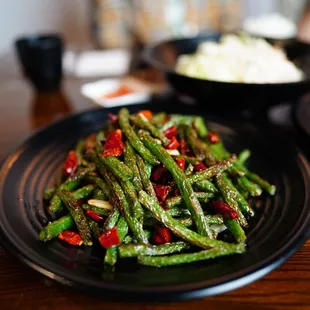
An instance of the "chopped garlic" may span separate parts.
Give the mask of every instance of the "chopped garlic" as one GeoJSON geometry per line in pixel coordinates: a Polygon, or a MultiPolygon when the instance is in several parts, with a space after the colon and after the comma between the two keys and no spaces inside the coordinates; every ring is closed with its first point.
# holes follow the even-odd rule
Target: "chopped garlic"
{"type": "Polygon", "coordinates": [[[168,153],[172,156],[176,156],[180,155],[179,151],[176,149],[172,150],[167,150],[168,153]]]}
{"type": "Polygon", "coordinates": [[[89,201],[88,199],[88,204],[92,206],[109,210],[112,210],[113,208],[113,206],[107,201],[100,200],[94,199],[90,199],[89,201]]]}

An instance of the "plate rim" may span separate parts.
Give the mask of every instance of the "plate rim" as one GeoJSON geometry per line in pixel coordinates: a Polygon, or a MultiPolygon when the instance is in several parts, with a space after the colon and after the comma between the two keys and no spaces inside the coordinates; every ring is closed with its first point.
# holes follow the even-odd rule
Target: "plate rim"
{"type": "MultiPolygon", "coordinates": [[[[285,244],[276,252],[254,266],[247,267],[245,272],[244,270],[229,274],[230,279],[211,286],[200,286],[205,282],[201,281],[193,284],[175,285],[168,291],[166,286],[164,291],[157,287],[137,288],[132,289],[115,284],[106,283],[102,282],[103,285],[92,287],[90,282],[86,284],[79,281],[74,277],[74,273],[69,273],[66,278],[55,270],[51,271],[43,265],[26,256],[21,249],[17,247],[3,231],[3,222],[0,215],[0,228],[2,245],[14,256],[25,265],[45,276],[61,284],[83,290],[88,290],[91,288],[96,291],[106,290],[106,294],[116,294],[121,293],[123,299],[140,300],[180,300],[198,298],[215,295],[230,291],[251,283],[261,278],[281,265],[289,258],[298,251],[298,250],[308,238],[310,231],[310,214],[300,227],[298,228],[296,233],[289,241],[289,245],[285,244]],[[144,294],[140,296],[131,296],[133,295],[144,294]]],[[[6,163],[19,152],[20,152],[34,139],[39,135],[63,122],[70,120],[73,121],[86,115],[95,113],[104,109],[99,108],[89,110],[80,112],[56,121],[36,131],[21,144],[11,151],[0,164],[0,176],[8,174],[10,170],[6,163]]],[[[298,153],[299,159],[308,173],[304,177],[304,181],[310,182],[310,166],[303,152],[293,143],[291,143],[298,153]]],[[[5,177],[0,179],[0,193],[2,193],[5,177]]],[[[306,190],[305,204],[309,199],[309,195],[306,190]]],[[[119,106],[118,107],[103,110],[118,110],[119,106]]]]}

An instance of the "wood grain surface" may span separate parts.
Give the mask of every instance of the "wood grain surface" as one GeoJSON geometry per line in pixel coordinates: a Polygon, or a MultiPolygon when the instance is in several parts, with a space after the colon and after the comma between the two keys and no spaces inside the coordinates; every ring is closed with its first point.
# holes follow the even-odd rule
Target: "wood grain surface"
{"type": "MultiPolygon", "coordinates": [[[[217,309],[231,310],[238,309],[310,309],[310,241],[308,241],[297,253],[282,266],[262,279],[240,289],[218,296],[198,300],[158,304],[150,303],[132,303],[117,301],[113,302],[91,297],[56,284],[24,266],[5,251],[0,245],[0,310],[16,309],[31,310],[39,309],[44,310],[57,310],[112,309],[117,310],[121,309],[136,310],[142,309],[155,310],[163,309],[167,310],[184,309],[202,310],[217,309]]],[[[28,84],[21,79],[14,78],[0,79],[0,160],[7,152],[15,147],[38,128],[68,114],[86,110],[95,106],[80,96],[79,89],[81,84],[86,81],[73,79],[65,81],[62,93],[46,94],[34,94],[28,84]]]]}

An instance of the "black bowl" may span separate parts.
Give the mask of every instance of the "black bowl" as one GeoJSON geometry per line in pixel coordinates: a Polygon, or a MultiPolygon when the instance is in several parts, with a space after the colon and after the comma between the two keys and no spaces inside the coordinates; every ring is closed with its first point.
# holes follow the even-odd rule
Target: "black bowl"
{"type": "MultiPolygon", "coordinates": [[[[87,248],[70,246],[56,239],[46,243],[39,242],[38,232],[52,218],[43,202],[43,193],[45,188],[52,185],[60,171],[67,152],[74,146],[78,139],[100,129],[109,112],[117,114],[119,107],[92,111],[79,114],[58,122],[40,131],[9,155],[0,168],[0,235],[2,244],[23,262],[40,273],[56,281],[100,296],[121,299],[151,300],[156,301],[195,298],[222,293],[245,285],[261,277],[277,267],[296,251],[306,239],[309,233],[310,221],[310,167],[303,155],[285,135],[275,135],[264,126],[255,127],[252,123],[223,121],[217,118],[207,118],[209,127],[220,133],[228,149],[233,152],[238,152],[247,147],[253,151],[248,167],[278,186],[275,197],[266,196],[256,201],[255,207],[257,215],[249,225],[247,251],[244,255],[221,258],[215,260],[158,269],[137,265],[134,260],[124,260],[119,262],[114,270],[103,270],[104,250],[99,247],[87,248]]],[[[155,112],[165,110],[171,113],[198,114],[197,108],[182,105],[164,104],[151,106],[155,112]]],[[[131,112],[150,108],[150,104],[130,106],[131,112]]]]}
{"type": "Polygon", "coordinates": [[[299,99],[306,91],[310,90],[310,46],[304,43],[294,40],[282,41],[272,41],[270,42],[277,45],[281,42],[281,46],[287,54],[288,58],[304,71],[306,77],[304,81],[289,83],[267,84],[232,83],[215,81],[189,77],[176,73],[175,67],[178,56],[182,54],[191,54],[195,52],[199,44],[205,41],[219,41],[221,34],[208,34],[190,38],[169,40],[145,49],[143,56],[144,60],[149,64],[161,70],[164,74],[168,81],[179,94],[187,96],[196,100],[203,107],[209,110],[221,111],[223,108],[230,110],[243,109],[247,110],[258,111],[267,107],[273,105],[286,101],[294,101],[299,99]],[[216,99],[216,105],[213,103],[216,99]]]}

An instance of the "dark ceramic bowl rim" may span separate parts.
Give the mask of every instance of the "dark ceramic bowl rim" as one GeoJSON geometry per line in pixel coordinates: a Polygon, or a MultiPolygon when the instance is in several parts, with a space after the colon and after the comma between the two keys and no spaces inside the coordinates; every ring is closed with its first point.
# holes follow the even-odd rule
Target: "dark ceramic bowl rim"
{"type": "MultiPolygon", "coordinates": [[[[138,300],[157,301],[180,300],[199,298],[224,293],[231,290],[239,288],[261,278],[282,264],[300,248],[310,235],[310,213],[304,208],[302,213],[306,213],[302,225],[299,226],[294,236],[276,252],[262,260],[256,264],[226,276],[214,285],[206,287],[203,281],[198,283],[175,286],[168,288],[153,287],[137,288],[132,288],[123,285],[107,284],[103,282],[99,285],[94,281],[86,279],[81,280],[81,277],[63,272],[56,266],[51,268],[47,257],[44,262],[31,258],[32,254],[25,256],[21,249],[24,245],[17,240],[1,228],[1,241],[4,247],[14,256],[18,258],[21,262],[45,276],[55,281],[77,289],[87,290],[91,294],[99,296],[103,289],[112,294],[110,297],[105,295],[108,298],[115,298],[115,294],[122,294],[122,298],[128,300],[138,300]]],[[[8,154],[5,159],[1,162],[0,196],[2,195],[3,188],[2,183],[9,169],[6,163],[11,161],[20,152],[38,135],[43,132],[50,130],[68,119],[75,120],[90,115],[99,109],[93,110],[79,113],[65,119],[59,120],[37,131],[22,144],[8,154]],[[7,170],[2,170],[5,165],[7,170]]],[[[310,169],[309,164],[305,163],[305,167],[307,171],[306,188],[310,188],[310,169]]],[[[3,226],[3,220],[0,216],[0,226],[3,226]]],[[[119,107],[108,109],[108,111],[119,109],[119,107]]],[[[305,200],[309,201],[309,194],[307,191],[307,196],[305,200]]]]}
{"type": "Polygon", "coordinates": [[[274,83],[245,83],[233,82],[219,81],[192,77],[185,75],[181,74],[170,68],[152,56],[154,50],[162,45],[169,44],[182,41],[199,39],[200,38],[206,41],[212,36],[214,37],[218,36],[219,37],[223,34],[217,33],[211,33],[202,35],[183,37],[184,38],[169,39],[158,42],[150,45],[145,48],[142,53],[142,58],[149,64],[161,70],[167,74],[172,74],[193,80],[193,81],[197,81],[201,82],[205,81],[209,83],[219,84],[226,85],[233,85],[237,87],[243,87],[245,86],[261,88],[262,87],[281,87],[299,85],[306,85],[310,84],[310,78],[304,79],[301,81],[296,82],[274,83]]]}

